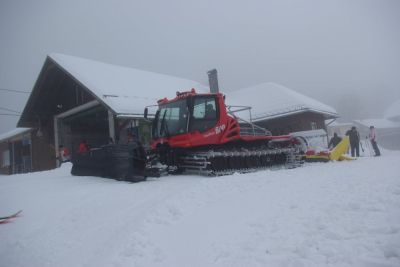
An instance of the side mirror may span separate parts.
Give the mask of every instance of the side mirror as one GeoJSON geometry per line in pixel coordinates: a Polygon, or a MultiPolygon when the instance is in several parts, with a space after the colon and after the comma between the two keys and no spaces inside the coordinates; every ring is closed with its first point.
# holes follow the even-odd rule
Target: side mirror
{"type": "Polygon", "coordinates": [[[147,119],[148,115],[148,110],[147,106],[144,110],[144,118],[147,119]]]}

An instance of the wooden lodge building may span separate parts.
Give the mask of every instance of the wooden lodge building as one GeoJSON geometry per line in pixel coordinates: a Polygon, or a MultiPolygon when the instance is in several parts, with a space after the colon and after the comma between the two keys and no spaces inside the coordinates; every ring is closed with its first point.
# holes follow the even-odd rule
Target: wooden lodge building
{"type": "Polygon", "coordinates": [[[8,174],[25,173],[35,171],[45,170],[54,168],[54,147],[50,146],[46,138],[43,138],[42,133],[38,129],[24,128],[18,128],[0,135],[0,174],[8,174]]]}
{"type": "MultiPolygon", "coordinates": [[[[127,142],[130,133],[144,143],[148,143],[150,136],[150,123],[143,118],[144,108],[150,105],[155,105],[158,100],[166,96],[174,95],[177,90],[187,90],[195,87],[201,90],[208,90],[204,86],[196,82],[180,78],[112,65],[91,60],[59,54],[50,54],[46,59],[38,78],[25,107],[18,123],[18,127],[26,127],[38,129],[43,133],[43,138],[54,148],[54,160],[58,153],[59,144],[68,147],[73,154],[77,151],[80,141],[85,139],[91,147],[97,147],[108,143],[111,137],[113,141],[122,143],[127,142]]],[[[55,159],[52,167],[57,165],[55,159]]]]}

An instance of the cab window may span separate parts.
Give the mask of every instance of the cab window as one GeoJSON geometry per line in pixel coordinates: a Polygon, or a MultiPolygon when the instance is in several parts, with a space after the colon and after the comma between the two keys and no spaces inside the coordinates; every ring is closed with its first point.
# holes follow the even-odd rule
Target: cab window
{"type": "Polygon", "coordinates": [[[205,131],[215,126],[218,120],[218,115],[217,111],[216,100],[214,96],[209,96],[205,97],[195,97],[193,101],[193,108],[191,126],[191,130],[193,131],[197,130],[201,132],[205,131]]]}

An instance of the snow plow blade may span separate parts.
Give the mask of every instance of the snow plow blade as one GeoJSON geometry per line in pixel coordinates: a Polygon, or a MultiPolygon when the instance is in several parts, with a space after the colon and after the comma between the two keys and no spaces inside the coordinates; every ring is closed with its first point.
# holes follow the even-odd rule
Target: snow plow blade
{"type": "Polygon", "coordinates": [[[106,145],[99,148],[95,148],[86,153],[73,155],[72,160],[73,166],[71,170],[71,175],[82,176],[98,176],[107,178],[111,178],[124,181],[137,182],[146,180],[146,154],[142,145],[137,143],[126,145],[117,144],[113,145],[106,145]]]}

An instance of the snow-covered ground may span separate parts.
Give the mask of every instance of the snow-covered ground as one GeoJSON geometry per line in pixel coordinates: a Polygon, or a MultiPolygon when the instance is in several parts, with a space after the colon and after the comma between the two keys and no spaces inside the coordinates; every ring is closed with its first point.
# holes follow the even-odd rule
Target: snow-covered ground
{"type": "Polygon", "coordinates": [[[93,177],[74,177],[69,174],[71,166],[67,164],[57,170],[23,175],[0,176],[0,217],[23,208],[21,216],[6,224],[0,224],[0,266],[69,266],[297,266],[400,266],[400,152],[385,151],[380,158],[366,157],[350,162],[336,162],[307,164],[302,168],[233,175],[213,178],[197,176],[170,176],[135,184],[93,177]]]}

